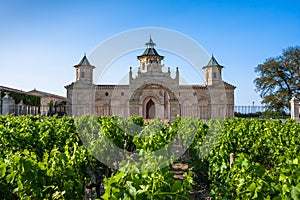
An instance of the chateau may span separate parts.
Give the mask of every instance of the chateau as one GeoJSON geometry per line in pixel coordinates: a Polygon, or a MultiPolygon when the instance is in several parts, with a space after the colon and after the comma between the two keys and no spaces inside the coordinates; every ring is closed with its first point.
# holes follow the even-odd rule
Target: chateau
{"type": "Polygon", "coordinates": [[[93,71],[95,68],[88,60],[86,56],[83,57],[79,64],[74,66],[76,71],[76,81],[64,87],[67,89],[67,115],[80,116],[84,114],[94,114],[99,116],[112,115],[117,115],[125,117],[134,116],[141,116],[147,119],[160,118],[166,120],[171,121],[178,117],[198,117],[203,119],[207,119],[217,117],[233,117],[234,113],[234,92],[236,87],[222,80],[222,72],[223,66],[219,65],[215,58],[212,56],[207,65],[203,67],[205,74],[205,83],[193,85],[179,85],[179,69],[176,67],[176,76],[172,79],[170,68],[164,73],[162,61],[165,57],[161,55],[154,49],[155,44],[150,36],[149,42],[146,43],[146,48],[142,55],[137,56],[140,63],[137,74],[134,78],[132,68],[129,69],[129,85],[107,85],[103,84],[97,85],[93,83],[93,71]]]}

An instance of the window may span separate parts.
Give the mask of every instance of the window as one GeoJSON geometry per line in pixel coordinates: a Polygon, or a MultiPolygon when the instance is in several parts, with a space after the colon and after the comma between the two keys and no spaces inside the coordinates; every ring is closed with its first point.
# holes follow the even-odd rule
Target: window
{"type": "Polygon", "coordinates": [[[107,92],[105,92],[105,96],[108,96],[110,94],[107,92]]]}
{"type": "Polygon", "coordinates": [[[84,71],[81,71],[81,78],[84,78],[85,74],[84,75],[84,71]]]}
{"type": "Polygon", "coordinates": [[[121,92],[121,96],[124,96],[124,92],[121,92]]]}
{"type": "Polygon", "coordinates": [[[217,78],[217,73],[215,72],[214,71],[213,76],[214,79],[217,78]]]}

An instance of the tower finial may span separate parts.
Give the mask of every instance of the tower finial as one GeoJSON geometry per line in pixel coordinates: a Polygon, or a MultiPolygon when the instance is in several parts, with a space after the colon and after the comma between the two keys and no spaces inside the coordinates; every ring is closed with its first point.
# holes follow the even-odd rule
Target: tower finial
{"type": "Polygon", "coordinates": [[[147,48],[154,48],[155,44],[156,45],[153,41],[150,33],[149,41],[146,43],[147,48]]]}

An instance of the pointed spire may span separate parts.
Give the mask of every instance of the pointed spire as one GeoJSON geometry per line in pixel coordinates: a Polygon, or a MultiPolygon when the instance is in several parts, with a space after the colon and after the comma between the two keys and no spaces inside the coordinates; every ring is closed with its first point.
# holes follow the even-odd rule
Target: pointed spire
{"type": "Polygon", "coordinates": [[[207,65],[208,66],[222,66],[220,65],[219,64],[214,57],[212,53],[212,56],[210,60],[207,65]]]}
{"type": "Polygon", "coordinates": [[[150,36],[149,41],[145,44],[147,47],[148,48],[154,48],[155,44],[156,45],[153,41],[151,37],[151,33],[150,36]]]}
{"type": "Polygon", "coordinates": [[[144,52],[141,56],[138,56],[138,58],[144,56],[159,56],[162,60],[163,58],[163,56],[160,56],[157,52],[154,47],[156,45],[153,41],[151,35],[150,36],[149,41],[145,44],[147,47],[144,52]]]}
{"type": "Polygon", "coordinates": [[[91,66],[91,65],[86,56],[86,52],[84,55],[84,56],[77,66],[91,66]]]}

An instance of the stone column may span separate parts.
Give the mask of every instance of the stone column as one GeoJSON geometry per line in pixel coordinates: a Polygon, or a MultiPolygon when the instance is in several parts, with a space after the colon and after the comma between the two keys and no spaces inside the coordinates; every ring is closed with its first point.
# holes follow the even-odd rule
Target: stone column
{"type": "Polygon", "coordinates": [[[9,112],[9,108],[11,99],[11,97],[10,97],[8,92],[5,92],[5,95],[2,100],[2,113],[3,115],[10,114],[9,112]]]}
{"type": "Polygon", "coordinates": [[[176,119],[176,118],[180,116],[180,109],[178,100],[172,100],[171,98],[170,103],[170,122],[171,122],[176,119]]]}
{"type": "Polygon", "coordinates": [[[17,115],[22,115],[23,113],[23,106],[24,108],[23,100],[21,100],[19,104],[17,106],[17,115]]]}
{"type": "Polygon", "coordinates": [[[299,99],[297,99],[294,95],[290,101],[291,105],[291,119],[298,120],[299,120],[299,99]]]}

